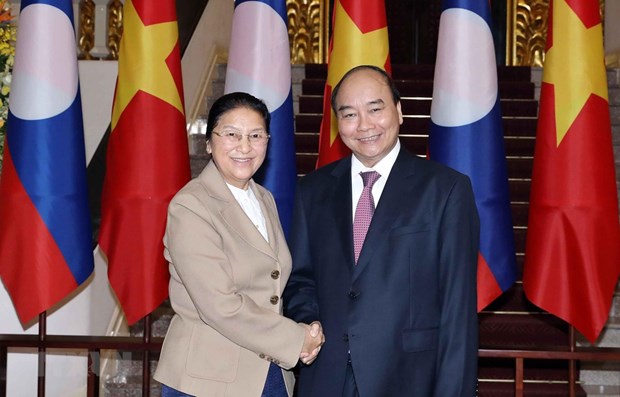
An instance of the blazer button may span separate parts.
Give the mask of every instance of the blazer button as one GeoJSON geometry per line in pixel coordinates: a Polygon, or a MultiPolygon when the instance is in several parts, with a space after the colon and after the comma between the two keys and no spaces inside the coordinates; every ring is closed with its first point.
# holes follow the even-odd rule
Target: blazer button
{"type": "Polygon", "coordinates": [[[358,292],[351,290],[348,295],[349,298],[351,299],[355,299],[359,296],[359,292],[358,292]]]}
{"type": "Polygon", "coordinates": [[[271,273],[271,278],[275,280],[277,280],[279,278],[280,274],[279,270],[273,270],[271,273]]]}
{"type": "Polygon", "coordinates": [[[348,342],[349,341],[349,337],[348,334],[344,334],[343,336],[343,340],[344,342],[348,342]]]}
{"type": "Polygon", "coordinates": [[[266,355],[265,357],[265,354],[261,353],[259,354],[259,358],[264,359],[265,359],[266,355]]]}
{"type": "Polygon", "coordinates": [[[274,359],[273,362],[274,364],[279,365],[280,363],[280,361],[276,359],[274,359]]]}
{"type": "Polygon", "coordinates": [[[273,306],[274,305],[278,304],[279,300],[279,297],[275,295],[274,295],[270,298],[270,302],[273,306]]]}

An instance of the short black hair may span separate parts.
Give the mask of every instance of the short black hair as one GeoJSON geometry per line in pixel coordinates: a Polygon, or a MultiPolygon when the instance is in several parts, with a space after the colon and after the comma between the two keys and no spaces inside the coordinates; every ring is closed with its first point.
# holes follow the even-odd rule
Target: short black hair
{"type": "Polygon", "coordinates": [[[245,108],[256,111],[263,119],[266,131],[269,135],[270,117],[271,117],[268,109],[266,105],[262,100],[257,98],[250,94],[243,92],[233,92],[222,96],[215,101],[211,107],[207,117],[206,141],[210,141],[213,130],[223,115],[232,110],[240,108],[245,108]]]}
{"type": "Polygon", "coordinates": [[[379,67],[372,65],[360,65],[355,67],[354,67],[345,73],[341,79],[336,85],[332,92],[331,99],[331,106],[334,113],[337,113],[336,104],[336,98],[338,94],[342,84],[349,76],[359,70],[366,69],[374,71],[381,75],[385,82],[391,90],[393,100],[395,105],[400,101],[400,94],[395,85],[393,79],[389,76],[385,70],[379,67]]]}

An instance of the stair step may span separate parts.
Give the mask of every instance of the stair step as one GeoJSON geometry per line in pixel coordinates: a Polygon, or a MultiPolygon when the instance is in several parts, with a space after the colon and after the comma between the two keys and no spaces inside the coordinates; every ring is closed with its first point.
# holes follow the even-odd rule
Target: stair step
{"type": "MultiPolygon", "coordinates": [[[[521,117],[505,117],[503,120],[504,134],[507,136],[535,138],[537,118],[534,116],[525,116],[521,117]]],[[[408,114],[404,114],[404,121],[400,130],[401,134],[428,134],[430,127],[430,115],[422,115],[412,116],[408,114]]],[[[307,133],[311,132],[318,133],[320,129],[322,117],[322,113],[300,113],[295,116],[295,129],[297,133],[307,133]]]]}
{"type": "MultiPolygon", "coordinates": [[[[529,359],[524,361],[524,366],[523,377],[525,382],[531,383],[544,381],[549,383],[554,382],[558,383],[563,382],[567,382],[569,378],[569,367],[567,361],[557,360],[537,359],[539,360],[529,359]]],[[[482,381],[509,381],[513,382],[515,378],[515,363],[513,359],[480,358],[479,365],[478,378],[482,381]]]]}
{"type": "MultiPolygon", "coordinates": [[[[520,81],[498,81],[498,89],[500,98],[523,99],[533,99],[536,86],[532,83],[520,81]]],[[[403,97],[424,97],[431,98],[433,89],[433,80],[414,80],[410,79],[404,80],[395,79],[394,82],[402,98],[403,97]]],[[[302,82],[302,91],[304,95],[323,95],[325,87],[325,79],[315,78],[305,78],[302,82]]]]}
{"type": "MultiPolygon", "coordinates": [[[[536,117],[538,105],[537,101],[530,99],[511,99],[501,99],[502,114],[506,117],[536,117]]],[[[432,101],[430,97],[401,97],[402,113],[408,115],[429,115],[432,101]]],[[[305,113],[322,115],[323,109],[323,95],[304,95],[299,96],[299,113],[305,113]]]]}
{"type": "Polygon", "coordinates": [[[532,313],[522,314],[495,312],[481,312],[479,318],[480,348],[493,349],[527,349],[536,350],[547,349],[551,350],[567,348],[569,344],[568,327],[566,323],[554,316],[544,313],[532,313]]]}
{"type": "MultiPolygon", "coordinates": [[[[506,154],[512,157],[509,161],[513,159],[527,159],[531,158],[535,144],[535,138],[523,137],[505,136],[504,144],[506,154]]],[[[318,153],[319,141],[319,132],[298,132],[295,137],[296,152],[301,153],[318,153]]],[[[428,138],[428,134],[410,134],[401,132],[400,137],[401,143],[411,151],[417,154],[425,154],[427,146],[428,138]]],[[[527,166],[527,172],[531,167],[527,166]]]]}
{"type": "MultiPolygon", "coordinates": [[[[432,80],[434,75],[435,64],[394,64],[391,66],[393,79],[423,79],[432,80]]],[[[499,66],[497,70],[498,74],[498,80],[509,81],[507,80],[530,82],[531,78],[531,67],[512,67],[499,66]]],[[[327,64],[305,64],[306,78],[326,79],[327,75],[327,64]]]]}
{"type": "MultiPolygon", "coordinates": [[[[565,384],[527,383],[524,386],[524,397],[566,397],[568,394],[568,386],[565,384]]],[[[514,383],[508,382],[479,382],[477,397],[515,397],[515,390],[514,383]]],[[[576,386],[575,391],[575,397],[584,397],[587,395],[580,386],[576,386]]]]}

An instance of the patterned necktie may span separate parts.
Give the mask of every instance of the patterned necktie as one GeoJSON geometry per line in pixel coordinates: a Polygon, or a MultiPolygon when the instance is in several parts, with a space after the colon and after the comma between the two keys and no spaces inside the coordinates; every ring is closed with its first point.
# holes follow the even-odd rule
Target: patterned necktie
{"type": "Polygon", "coordinates": [[[372,194],[372,187],[381,175],[375,171],[370,171],[366,172],[361,172],[360,175],[362,177],[364,186],[356,208],[353,224],[353,236],[354,244],[355,264],[358,260],[375,208],[374,200],[372,194]]]}

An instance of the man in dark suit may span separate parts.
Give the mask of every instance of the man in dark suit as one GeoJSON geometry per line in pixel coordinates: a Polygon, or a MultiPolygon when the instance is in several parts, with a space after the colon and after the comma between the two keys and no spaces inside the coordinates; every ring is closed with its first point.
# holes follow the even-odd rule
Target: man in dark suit
{"type": "Polygon", "coordinates": [[[352,150],[353,155],[323,167],[301,179],[298,186],[291,240],[293,271],[284,294],[287,316],[304,323],[321,322],[326,341],[315,363],[300,369],[299,397],[373,397],[430,396],[443,397],[474,396],[476,392],[478,335],[476,305],[476,269],[479,235],[479,223],[471,185],[467,177],[447,167],[417,157],[401,147],[398,136],[403,119],[399,94],[389,76],[382,70],[373,66],[358,66],[347,73],[333,91],[332,106],[337,116],[340,138],[352,150]],[[372,220],[364,238],[363,219],[369,215],[372,220]]]}

